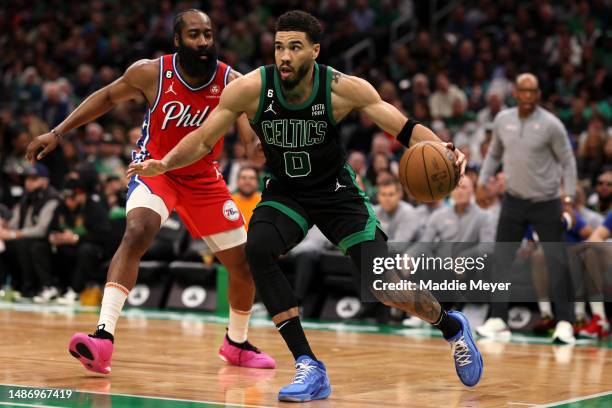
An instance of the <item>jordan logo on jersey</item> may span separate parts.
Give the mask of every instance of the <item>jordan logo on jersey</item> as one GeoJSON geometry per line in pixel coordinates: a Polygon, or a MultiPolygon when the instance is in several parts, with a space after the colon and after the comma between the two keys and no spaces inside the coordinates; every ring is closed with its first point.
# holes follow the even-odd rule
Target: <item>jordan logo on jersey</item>
{"type": "Polygon", "coordinates": [[[345,185],[340,184],[338,178],[336,178],[336,186],[334,191],[337,192],[340,188],[344,188],[347,186],[345,185]]]}
{"type": "Polygon", "coordinates": [[[175,95],[177,95],[178,94],[174,91],[173,87],[174,83],[172,80],[171,84],[170,84],[165,92],[165,94],[172,93],[175,95]]]}
{"type": "Polygon", "coordinates": [[[191,112],[192,107],[189,105],[185,106],[181,101],[172,101],[164,104],[162,108],[162,111],[165,115],[161,129],[162,130],[166,129],[171,121],[176,120],[175,127],[199,127],[205,119],[210,109],[210,106],[206,106],[204,110],[197,110],[193,115],[191,112]]]}
{"type": "Polygon", "coordinates": [[[276,115],[278,113],[274,111],[273,106],[274,101],[271,101],[269,105],[265,111],[263,112],[265,113],[267,112],[271,112],[276,115]]]}

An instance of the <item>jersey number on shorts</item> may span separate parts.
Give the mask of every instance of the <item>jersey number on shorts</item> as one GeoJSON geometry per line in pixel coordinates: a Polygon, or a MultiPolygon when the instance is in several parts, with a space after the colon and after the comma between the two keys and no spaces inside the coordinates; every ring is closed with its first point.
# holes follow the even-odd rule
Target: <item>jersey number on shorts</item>
{"type": "Polygon", "coordinates": [[[302,151],[296,152],[288,151],[284,153],[285,170],[286,174],[290,177],[302,177],[306,176],[311,173],[311,169],[310,158],[308,152],[302,151]]]}

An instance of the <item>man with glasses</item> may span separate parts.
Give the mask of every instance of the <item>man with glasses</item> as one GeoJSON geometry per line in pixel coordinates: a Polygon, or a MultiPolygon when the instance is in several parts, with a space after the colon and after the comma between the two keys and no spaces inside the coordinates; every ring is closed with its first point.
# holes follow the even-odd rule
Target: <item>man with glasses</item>
{"type": "MultiPolygon", "coordinates": [[[[529,224],[534,227],[542,243],[563,242],[562,211],[570,209],[574,201],[576,186],[576,164],[565,128],[559,119],[539,105],[541,94],[537,78],[533,74],[523,73],[516,78],[514,94],[518,106],[502,111],[495,117],[492,142],[485,159],[478,183],[478,196],[483,197],[485,184],[501,163],[506,177],[506,192],[503,199],[496,237],[498,243],[515,242],[517,250],[529,224]],[[563,184],[564,197],[560,197],[561,180],[563,184]]],[[[559,321],[553,334],[553,341],[566,344],[576,343],[572,327],[573,315],[570,300],[570,278],[567,266],[565,251],[555,250],[551,245],[544,245],[551,282],[551,295],[556,308],[555,313],[559,321]]],[[[482,337],[506,337],[510,335],[506,322],[508,318],[508,296],[503,294],[493,299],[490,318],[477,331],[482,337]]],[[[510,270],[516,251],[506,245],[502,249],[499,245],[495,255],[494,281],[504,281],[510,277],[510,270]]]]}

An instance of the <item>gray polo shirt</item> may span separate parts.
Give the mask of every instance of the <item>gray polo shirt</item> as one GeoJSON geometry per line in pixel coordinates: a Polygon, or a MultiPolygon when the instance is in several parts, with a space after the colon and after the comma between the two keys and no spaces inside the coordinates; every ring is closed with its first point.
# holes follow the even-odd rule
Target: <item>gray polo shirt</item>
{"type": "Polygon", "coordinates": [[[428,222],[424,233],[420,240],[422,242],[435,242],[439,241],[448,242],[494,242],[495,238],[495,229],[489,214],[472,202],[461,215],[456,212],[454,206],[440,208],[433,213],[428,222]]]}
{"type": "Polygon", "coordinates": [[[493,137],[491,145],[484,161],[478,182],[483,186],[492,175],[502,161],[506,179],[506,191],[516,197],[536,202],[552,200],[560,196],[560,187],[562,179],[565,193],[574,198],[577,180],[575,160],[565,128],[559,119],[543,108],[537,107],[529,117],[522,119],[518,117],[518,108],[514,107],[500,112],[494,120],[493,137]]]}
{"type": "Polygon", "coordinates": [[[394,212],[390,213],[385,212],[379,204],[373,207],[376,215],[381,224],[382,229],[388,237],[389,241],[409,243],[416,241],[420,224],[417,212],[410,204],[401,201],[394,212]]]}
{"type": "Polygon", "coordinates": [[[421,237],[424,233],[428,222],[431,216],[435,212],[440,209],[449,206],[445,202],[441,202],[437,207],[433,208],[431,206],[424,204],[418,205],[420,206],[415,207],[415,213],[416,211],[419,226],[416,240],[419,241],[421,237]]]}
{"type": "Polygon", "coordinates": [[[477,256],[481,253],[490,251],[490,246],[495,239],[495,227],[488,212],[482,209],[472,202],[462,214],[458,214],[453,206],[446,206],[434,211],[429,219],[424,233],[417,244],[411,247],[409,251],[411,255],[416,256],[421,253],[428,254],[434,252],[440,256],[451,256],[447,252],[453,250],[459,250],[462,256],[477,256]],[[469,245],[460,245],[456,243],[464,243],[469,245]]]}

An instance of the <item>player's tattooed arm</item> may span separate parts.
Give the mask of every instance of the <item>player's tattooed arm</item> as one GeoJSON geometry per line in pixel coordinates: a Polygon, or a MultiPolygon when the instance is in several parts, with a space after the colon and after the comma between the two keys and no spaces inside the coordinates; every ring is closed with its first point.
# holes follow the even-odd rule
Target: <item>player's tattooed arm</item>
{"type": "Polygon", "coordinates": [[[338,71],[334,70],[333,69],[332,76],[332,82],[336,84],[338,84],[343,75],[343,74],[338,71]]]}

